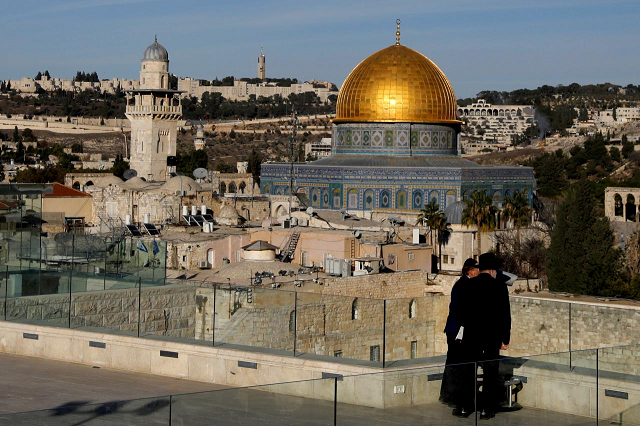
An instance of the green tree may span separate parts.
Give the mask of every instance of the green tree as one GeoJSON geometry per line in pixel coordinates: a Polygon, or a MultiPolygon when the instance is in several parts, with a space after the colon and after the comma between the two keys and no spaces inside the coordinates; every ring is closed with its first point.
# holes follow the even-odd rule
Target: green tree
{"type": "Polygon", "coordinates": [[[12,141],[17,142],[21,141],[21,140],[17,125],[16,127],[15,125],[12,140],[12,141]]]}
{"type": "Polygon", "coordinates": [[[249,155],[247,159],[248,164],[247,171],[252,174],[254,181],[259,184],[260,182],[260,174],[261,170],[262,156],[258,153],[253,148],[252,151],[249,155]]]}
{"type": "Polygon", "coordinates": [[[528,198],[524,194],[517,190],[513,195],[506,195],[503,204],[502,217],[506,220],[512,221],[516,229],[529,225],[531,221],[531,216],[532,210],[529,204],[528,198]]]}
{"type": "Polygon", "coordinates": [[[568,184],[567,176],[564,170],[566,166],[567,160],[561,150],[555,154],[545,153],[537,157],[533,161],[526,163],[534,168],[534,174],[537,182],[539,195],[553,197],[560,195],[562,191],[568,184]]]}
{"type": "Polygon", "coordinates": [[[129,162],[125,161],[122,155],[118,154],[115,159],[113,166],[111,169],[111,173],[112,173],[116,176],[122,179],[125,171],[129,169],[129,162]]]}
{"type": "Polygon", "coordinates": [[[466,205],[462,214],[462,224],[468,226],[476,226],[478,230],[478,251],[482,253],[481,243],[483,232],[490,232],[496,228],[496,218],[497,210],[493,203],[492,197],[483,191],[476,191],[471,194],[469,198],[464,201],[466,205]]]}
{"type": "Polygon", "coordinates": [[[442,246],[448,244],[452,231],[450,225],[447,221],[447,218],[443,211],[438,211],[434,216],[431,221],[431,226],[436,235],[437,240],[438,252],[439,265],[442,266],[442,246]]]}
{"type": "Polygon", "coordinates": [[[436,218],[439,212],[439,205],[434,201],[432,201],[427,204],[421,209],[416,222],[416,225],[419,225],[428,227],[430,232],[430,240],[432,247],[434,243],[433,236],[433,231],[436,218]]]}
{"type": "Polygon", "coordinates": [[[555,227],[552,232],[550,245],[547,254],[546,270],[550,290],[590,295],[611,295],[612,289],[619,284],[623,270],[621,250],[615,248],[615,238],[607,219],[596,214],[597,205],[595,185],[583,178],[570,187],[565,198],[558,208],[555,227]]]}
{"type": "Polygon", "coordinates": [[[612,161],[619,163],[621,162],[621,154],[620,149],[619,149],[616,147],[612,147],[611,149],[610,147],[609,154],[610,156],[612,161]]]}

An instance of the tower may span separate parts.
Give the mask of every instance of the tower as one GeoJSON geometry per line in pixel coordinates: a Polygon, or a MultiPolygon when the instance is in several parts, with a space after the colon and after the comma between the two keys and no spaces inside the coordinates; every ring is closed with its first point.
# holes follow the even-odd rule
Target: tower
{"type": "Polygon", "coordinates": [[[126,117],[131,121],[131,134],[130,167],[138,172],[138,176],[153,181],[162,181],[167,180],[167,157],[176,155],[177,137],[177,121],[182,117],[182,109],[178,95],[180,91],[170,89],[168,68],[169,64],[168,53],[166,49],[158,43],[156,38],[155,42],[146,49],[141,62],[140,81],[139,89],[127,91],[126,117]]]}
{"type": "Polygon", "coordinates": [[[202,125],[198,125],[196,137],[195,136],[194,141],[195,149],[198,150],[205,149],[206,144],[206,140],[204,134],[204,130],[202,125]]]}
{"type": "Polygon", "coordinates": [[[266,59],[261,46],[261,53],[259,57],[258,58],[257,77],[260,79],[264,80],[266,77],[266,59]]]}

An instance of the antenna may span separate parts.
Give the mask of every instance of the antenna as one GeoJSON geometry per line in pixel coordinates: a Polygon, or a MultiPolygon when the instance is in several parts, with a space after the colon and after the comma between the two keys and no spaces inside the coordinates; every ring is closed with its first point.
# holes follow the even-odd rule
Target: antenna
{"type": "Polygon", "coordinates": [[[123,178],[126,180],[128,180],[132,178],[137,176],[137,171],[133,169],[127,169],[123,174],[123,178]]]}
{"type": "Polygon", "coordinates": [[[208,171],[204,168],[198,168],[193,171],[193,176],[197,179],[202,179],[208,176],[208,171]]]}

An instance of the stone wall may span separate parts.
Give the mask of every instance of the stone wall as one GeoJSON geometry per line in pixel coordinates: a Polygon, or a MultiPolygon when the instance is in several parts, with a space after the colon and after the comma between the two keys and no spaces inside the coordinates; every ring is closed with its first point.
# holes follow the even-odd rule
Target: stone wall
{"type": "MultiPolygon", "coordinates": [[[[158,334],[175,337],[193,338],[195,333],[195,287],[187,285],[169,285],[160,287],[143,287],[140,303],[141,317],[141,334],[158,334]]],[[[71,304],[71,328],[96,327],[114,331],[137,333],[138,327],[138,288],[128,289],[73,293],[71,304]]],[[[7,300],[7,309],[8,319],[21,322],[25,321],[55,325],[68,326],[69,316],[69,294],[64,294],[47,295],[12,298],[7,300]]]]}
{"type": "Polygon", "coordinates": [[[325,278],[321,293],[326,294],[385,299],[416,297],[422,297],[430,293],[439,282],[428,280],[426,271],[408,271],[389,274],[379,274],[340,278],[325,278]]]}

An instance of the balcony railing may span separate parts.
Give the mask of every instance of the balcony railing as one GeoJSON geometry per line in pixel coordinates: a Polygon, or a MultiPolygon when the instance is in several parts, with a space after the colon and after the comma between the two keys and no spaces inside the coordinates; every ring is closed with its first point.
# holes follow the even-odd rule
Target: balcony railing
{"type": "Polygon", "coordinates": [[[149,113],[172,114],[182,114],[182,107],[180,106],[149,105],[131,105],[126,107],[126,113],[149,113]]]}

